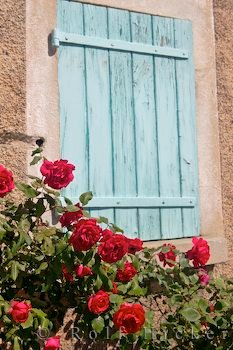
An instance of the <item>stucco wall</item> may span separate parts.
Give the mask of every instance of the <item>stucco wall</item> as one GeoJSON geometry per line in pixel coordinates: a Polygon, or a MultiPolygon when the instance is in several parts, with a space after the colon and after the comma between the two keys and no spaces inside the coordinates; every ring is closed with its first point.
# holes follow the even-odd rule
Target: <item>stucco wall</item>
{"type": "Polygon", "coordinates": [[[31,141],[29,137],[25,135],[25,128],[26,122],[25,117],[26,95],[26,69],[25,60],[26,56],[25,47],[25,0],[9,0],[5,1],[1,1],[0,12],[0,162],[13,170],[17,178],[22,177],[26,170],[25,158],[26,146],[31,141]]]}
{"type": "Polygon", "coordinates": [[[221,271],[230,276],[233,276],[233,272],[232,268],[233,264],[233,29],[232,25],[233,21],[233,0],[214,0],[214,14],[215,24],[216,46],[217,87],[218,93],[218,108],[219,120],[220,142],[222,185],[223,211],[224,227],[226,237],[227,237],[229,249],[229,262],[220,268],[221,271]]]}

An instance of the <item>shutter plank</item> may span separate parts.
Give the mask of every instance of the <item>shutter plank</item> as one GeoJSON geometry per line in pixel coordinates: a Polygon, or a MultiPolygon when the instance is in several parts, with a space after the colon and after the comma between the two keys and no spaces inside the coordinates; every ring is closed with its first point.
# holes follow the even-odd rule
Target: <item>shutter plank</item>
{"type": "MultiPolygon", "coordinates": [[[[176,111],[177,107],[176,101],[175,60],[171,59],[155,57],[156,92],[157,116],[159,162],[159,172],[160,196],[169,196],[180,197],[180,177],[179,154],[178,128],[176,111]]],[[[182,217],[181,208],[175,209],[161,209],[161,231],[163,239],[182,237],[183,232],[182,227],[182,217]]],[[[173,19],[158,17],[153,17],[153,24],[154,44],[164,46],[174,46],[173,19]]]]}
{"type": "MultiPolygon", "coordinates": [[[[175,45],[177,48],[181,47],[189,50],[189,60],[181,63],[179,60],[176,60],[176,69],[178,97],[177,97],[179,121],[180,143],[181,182],[181,186],[182,196],[191,196],[198,197],[197,170],[196,128],[195,117],[195,88],[194,71],[192,55],[192,25],[190,21],[174,20],[175,32],[175,45]]],[[[183,215],[183,232],[186,237],[200,234],[199,233],[198,220],[198,202],[197,200],[195,208],[186,209],[182,209],[183,215]]]]}
{"type": "MultiPolygon", "coordinates": [[[[109,63],[108,50],[98,50],[91,48],[85,48],[86,58],[87,103],[88,115],[88,134],[89,150],[89,186],[95,196],[113,196],[112,163],[111,131],[110,94],[109,71],[109,63]]],[[[85,35],[107,38],[108,33],[107,24],[107,9],[103,7],[88,5],[84,7],[85,35]]],[[[113,213],[113,209],[90,210],[93,216],[107,216],[111,222],[114,220],[113,213]]]]}
{"type": "MultiPolygon", "coordinates": [[[[156,126],[155,101],[154,69],[153,64],[153,57],[148,55],[132,54],[133,74],[133,83],[135,110],[136,140],[136,162],[137,168],[138,196],[144,197],[159,196],[158,181],[158,168],[157,149],[156,126]]],[[[160,239],[160,209],[138,209],[139,221],[139,236],[144,240],[160,239]]],[[[152,35],[151,16],[135,13],[131,13],[131,23],[132,41],[148,44],[152,44],[152,35]]]]}
{"type": "MultiPolygon", "coordinates": [[[[112,104],[112,126],[113,148],[114,189],[114,195],[118,197],[125,196],[137,196],[136,181],[135,156],[134,112],[133,105],[132,78],[131,53],[115,52],[110,52],[110,64],[112,104]]],[[[130,27],[129,12],[108,8],[109,37],[112,39],[117,39],[130,41],[130,27]]],[[[138,236],[138,228],[137,209],[115,209],[115,220],[117,225],[123,228],[128,236],[138,236]]]]}
{"type": "MultiPolygon", "coordinates": [[[[68,160],[76,166],[74,181],[62,192],[66,196],[72,198],[78,197],[81,191],[88,191],[88,170],[86,160],[88,157],[88,141],[86,137],[87,133],[86,97],[85,88],[85,69],[84,50],[82,47],[62,45],[59,50],[59,72],[60,102],[61,157],[68,160]]],[[[61,29],[65,31],[83,34],[83,10],[81,4],[63,1],[59,1],[59,11],[58,24],[61,29]]]]}

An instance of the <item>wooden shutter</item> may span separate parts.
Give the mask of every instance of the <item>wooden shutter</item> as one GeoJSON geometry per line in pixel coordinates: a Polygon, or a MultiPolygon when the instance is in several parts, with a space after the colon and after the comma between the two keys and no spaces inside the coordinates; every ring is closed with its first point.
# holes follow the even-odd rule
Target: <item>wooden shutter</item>
{"type": "Polygon", "coordinates": [[[95,197],[91,204],[92,215],[106,216],[125,230],[128,235],[140,237],[145,240],[186,237],[199,234],[197,178],[194,72],[192,54],[192,27],[190,21],[154,16],[76,2],[60,0],[58,8],[58,29],[54,32],[53,41],[58,47],[61,131],[61,155],[63,159],[69,159],[77,167],[75,180],[64,192],[76,202],[82,192],[92,190],[95,197]]]}

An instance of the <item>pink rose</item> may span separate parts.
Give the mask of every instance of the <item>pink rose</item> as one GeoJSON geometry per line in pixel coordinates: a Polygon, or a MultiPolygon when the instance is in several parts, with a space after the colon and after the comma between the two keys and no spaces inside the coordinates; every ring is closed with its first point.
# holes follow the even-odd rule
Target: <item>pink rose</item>
{"type": "Polygon", "coordinates": [[[48,338],[48,339],[45,344],[44,349],[45,350],[58,350],[60,347],[60,338],[59,336],[55,336],[55,337],[48,338]]]}
{"type": "Polygon", "coordinates": [[[200,285],[204,286],[208,284],[210,279],[210,276],[209,276],[207,271],[205,269],[201,268],[200,267],[197,273],[199,278],[200,285]]]}

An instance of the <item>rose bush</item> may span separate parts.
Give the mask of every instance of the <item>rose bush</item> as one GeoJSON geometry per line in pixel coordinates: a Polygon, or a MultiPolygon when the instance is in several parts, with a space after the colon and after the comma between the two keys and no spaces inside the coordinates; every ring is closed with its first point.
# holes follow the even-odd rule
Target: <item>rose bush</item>
{"type": "Polygon", "coordinates": [[[233,281],[220,278],[214,279],[208,272],[205,266],[211,254],[208,244],[203,238],[192,238],[192,248],[186,252],[179,252],[171,242],[153,250],[142,246],[143,242],[138,238],[127,238],[123,231],[105,217],[91,218],[85,207],[93,195],[89,192],[81,194],[79,203],[73,204],[67,197],[61,202],[59,189],[65,188],[73,179],[74,166],[66,160],[48,161],[41,156],[42,149],[38,148],[33,153],[32,165],[42,161],[41,170],[41,177],[30,176],[28,184],[15,182],[11,171],[0,165],[0,195],[1,199],[0,224],[1,256],[0,275],[0,315],[1,319],[0,336],[0,349],[28,350],[51,349],[56,350],[61,347],[60,338],[56,335],[63,323],[65,314],[69,308],[73,308],[75,313],[74,326],[80,330],[78,336],[84,339],[88,338],[89,332],[94,331],[98,340],[107,338],[116,342],[121,349],[136,347],[149,350],[164,349],[230,349],[233,337],[233,281]],[[16,204],[8,195],[15,188],[23,194],[24,198],[21,203],[16,204]],[[58,222],[55,226],[46,220],[49,211],[58,222]]]}

